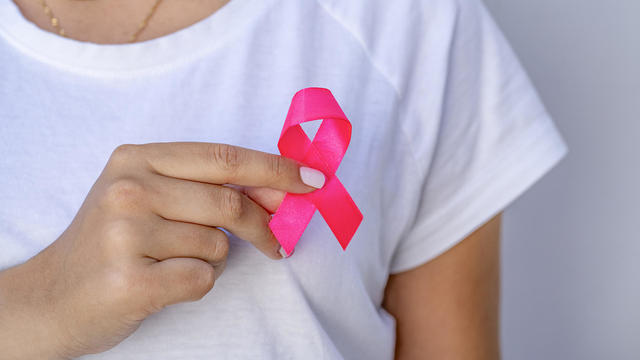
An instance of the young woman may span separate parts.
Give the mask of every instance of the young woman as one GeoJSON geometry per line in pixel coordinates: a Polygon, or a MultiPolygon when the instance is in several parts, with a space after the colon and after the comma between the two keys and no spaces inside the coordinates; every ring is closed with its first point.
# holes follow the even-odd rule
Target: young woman
{"type": "Polygon", "coordinates": [[[0,331],[0,359],[51,359],[87,356],[92,359],[392,359],[498,359],[499,212],[555,164],[567,149],[518,61],[479,0],[230,0],[16,0],[0,2],[0,331]],[[292,95],[306,86],[330,89],[353,125],[351,142],[336,174],[363,214],[363,221],[344,252],[319,212],[312,219],[291,257],[284,258],[268,223],[286,193],[307,193],[324,186],[324,173],[278,154],[277,143],[292,95]]]}

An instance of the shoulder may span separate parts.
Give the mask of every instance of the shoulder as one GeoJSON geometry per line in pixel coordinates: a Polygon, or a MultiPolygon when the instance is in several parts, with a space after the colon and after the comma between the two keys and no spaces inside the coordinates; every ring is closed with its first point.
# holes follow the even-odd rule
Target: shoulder
{"type": "Polygon", "coordinates": [[[323,8],[333,16],[337,17],[346,24],[364,31],[390,31],[394,32],[412,30],[428,27],[434,20],[454,20],[457,10],[466,3],[475,2],[480,0],[405,0],[399,1],[377,0],[358,0],[354,1],[334,0],[313,0],[320,4],[323,8]]]}
{"type": "Polygon", "coordinates": [[[346,13],[359,13],[366,16],[379,19],[386,18],[392,15],[404,13],[414,15],[427,15],[434,11],[446,11],[446,9],[455,8],[466,3],[478,1],[481,0],[405,0],[399,1],[377,0],[357,0],[353,1],[333,0],[313,0],[325,7],[338,11],[346,13]]]}
{"type": "Polygon", "coordinates": [[[460,9],[480,0],[403,0],[399,1],[377,0],[310,0],[318,3],[320,8],[336,21],[336,26],[341,26],[362,45],[371,60],[390,80],[399,92],[406,87],[412,72],[418,64],[425,69],[429,68],[440,71],[439,63],[446,63],[451,42],[453,38],[460,9]]]}

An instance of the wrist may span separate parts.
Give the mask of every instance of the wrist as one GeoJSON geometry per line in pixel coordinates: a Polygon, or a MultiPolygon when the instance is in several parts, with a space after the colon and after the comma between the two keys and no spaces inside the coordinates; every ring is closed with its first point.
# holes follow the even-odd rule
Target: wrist
{"type": "Polygon", "coordinates": [[[11,359],[64,359],[63,352],[64,347],[60,341],[55,322],[50,311],[43,306],[46,301],[42,296],[44,290],[41,283],[44,271],[34,268],[35,262],[33,258],[26,262],[0,272],[0,348],[5,356],[11,359]]]}

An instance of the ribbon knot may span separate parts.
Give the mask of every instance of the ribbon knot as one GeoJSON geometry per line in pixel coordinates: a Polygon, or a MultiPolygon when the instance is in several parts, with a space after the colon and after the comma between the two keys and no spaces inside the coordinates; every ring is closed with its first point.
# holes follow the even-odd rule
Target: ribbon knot
{"type": "Polygon", "coordinates": [[[306,194],[287,194],[268,225],[288,256],[292,253],[294,248],[317,209],[328,225],[344,250],[345,250],[363,218],[358,208],[335,174],[338,167],[343,158],[351,138],[351,124],[329,90],[322,88],[306,88],[297,92],[293,97],[278,143],[280,154],[323,172],[325,176],[325,184],[322,188],[306,194]],[[300,124],[316,120],[323,120],[312,142],[306,135],[300,124]]]}

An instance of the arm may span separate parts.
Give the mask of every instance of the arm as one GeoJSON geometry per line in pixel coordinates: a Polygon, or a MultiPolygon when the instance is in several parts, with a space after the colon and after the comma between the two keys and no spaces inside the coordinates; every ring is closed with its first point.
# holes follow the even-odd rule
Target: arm
{"type": "Polygon", "coordinates": [[[414,269],[390,276],[387,284],[383,306],[397,321],[396,359],[499,359],[498,320],[499,285],[500,215],[498,215],[451,249],[433,260],[414,269]]]}

